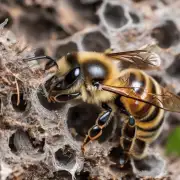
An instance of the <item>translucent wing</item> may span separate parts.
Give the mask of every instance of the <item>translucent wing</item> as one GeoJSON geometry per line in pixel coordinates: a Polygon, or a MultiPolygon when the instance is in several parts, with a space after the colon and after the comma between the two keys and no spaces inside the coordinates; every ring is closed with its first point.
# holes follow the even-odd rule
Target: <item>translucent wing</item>
{"type": "Polygon", "coordinates": [[[161,60],[160,59],[160,58],[156,53],[152,52],[149,50],[136,50],[134,51],[119,52],[115,53],[106,53],[106,57],[107,56],[116,60],[119,60],[126,63],[130,66],[132,67],[132,66],[136,67],[140,69],[159,69],[161,60]]]}
{"type": "MultiPolygon", "coordinates": [[[[161,94],[155,94],[147,92],[147,96],[144,98],[142,98],[138,93],[137,94],[135,89],[138,87],[119,87],[109,86],[101,84],[99,84],[99,88],[103,90],[118,94],[128,98],[131,98],[135,100],[150,104],[165,110],[175,112],[179,112],[180,114],[180,97],[170,92],[164,88],[161,89],[161,94]]],[[[144,91],[146,91],[146,90],[142,88],[141,90],[144,91]]]]}

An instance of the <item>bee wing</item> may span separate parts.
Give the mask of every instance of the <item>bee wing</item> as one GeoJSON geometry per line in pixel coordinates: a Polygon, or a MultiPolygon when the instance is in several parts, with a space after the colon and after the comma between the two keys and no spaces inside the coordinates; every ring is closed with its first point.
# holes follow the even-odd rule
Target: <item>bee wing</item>
{"type": "Polygon", "coordinates": [[[170,92],[166,89],[162,87],[161,92],[161,94],[156,94],[150,93],[146,90],[142,88],[141,90],[146,91],[147,95],[145,98],[140,97],[140,95],[136,93],[135,89],[138,87],[127,87],[129,86],[123,87],[117,87],[100,84],[100,88],[103,90],[118,94],[123,96],[129,98],[142,102],[147,103],[165,110],[175,112],[179,112],[180,114],[180,96],[178,96],[170,92]]]}
{"type": "Polygon", "coordinates": [[[150,50],[147,49],[146,51],[145,49],[143,50],[128,51],[124,52],[110,53],[106,53],[106,56],[112,58],[116,60],[121,60],[119,61],[125,62],[130,66],[136,67],[140,69],[159,69],[161,60],[160,61],[160,57],[155,53],[150,50]]]}

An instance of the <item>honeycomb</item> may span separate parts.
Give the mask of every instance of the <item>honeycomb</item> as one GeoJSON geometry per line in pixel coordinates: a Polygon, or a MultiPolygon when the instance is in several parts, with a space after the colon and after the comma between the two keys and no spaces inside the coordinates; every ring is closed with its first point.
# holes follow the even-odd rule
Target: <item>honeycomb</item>
{"type": "Polygon", "coordinates": [[[43,84],[48,81],[49,76],[42,70],[42,66],[36,62],[23,62],[24,57],[39,55],[48,55],[57,59],[70,52],[77,51],[92,51],[103,52],[111,47],[115,52],[138,49],[145,45],[155,43],[159,46],[158,52],[162,61],[161,70],[149,72],[162,86],[172,86],[174,92],[180,95],[180,62],[180,26],[179,22],[180,14],[179,10],[180,4],[178,0],[103,0],[6,0],[0,0],[0,7],[0,120],[0,176],[2,180],[24,179],[29,180],[69,180],[73,179],[84,180],[92,179],[102,180],[119,179],[126,180],[149,179],[180,180],[179,169],[180,159],[166,156],[164,152],[164,146],[170,133],[180,122],[180,114],[167,112],[164,128],[159,138],[149,148],[147,157],[141,160],[132,160],[121,169],[117,164],[119,157],[118,138],[119,117],[114,117],[99,140],[89,144],[84,156],[81,151],[81,145],[88,130],[95,122],[98,115],[101,111],[100,107],[82,102],[70,103],[50,103],[43,93],[43,84]]]}

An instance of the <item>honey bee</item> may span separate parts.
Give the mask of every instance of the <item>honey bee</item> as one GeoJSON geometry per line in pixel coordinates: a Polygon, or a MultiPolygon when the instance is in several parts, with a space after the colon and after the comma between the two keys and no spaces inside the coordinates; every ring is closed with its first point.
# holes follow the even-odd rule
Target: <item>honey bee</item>
{"type": "Polygon", "coordinates": [[[150,50],[145,49],[130,51],[114,53],[110,52],[103,53],[93,52],[72,52],[61,58],[56,61],[50,57],[46,56],[32,57],[26,59],[29,60],[48,59],[45,65],[45,69],[50,71],[55,70],[54,76],[45,83],[45,86],[48,90],[49,99],[55,102],[62,102],[77,99],[81,99],[85,102],[100,105],[104,110],[98,117],[94,125],[88,131],[82,146],[82,151],[85,151],[85,146],[91,141],[97,140],[102,134],[104,128],[108,125],[114,114],[118,112],[121,115],[127,117],[124,121],[121,129],[120,144],[122,151],[120,154],[120,159],[117,161],[122,168],[130,158],[139,159],[143,158],[146,154],[147,146],[155,140],[159,135],[162,129],[164,120],[164,114],[165,110],[170,111],[180,112],[180,97],[168,91],[157,83],[150,75],[146,74],[144,70],[158,69],[160,65],[160,57],[155,53],[150,50]],[[141,148],[137,149],[139,145],[141,148]]]}

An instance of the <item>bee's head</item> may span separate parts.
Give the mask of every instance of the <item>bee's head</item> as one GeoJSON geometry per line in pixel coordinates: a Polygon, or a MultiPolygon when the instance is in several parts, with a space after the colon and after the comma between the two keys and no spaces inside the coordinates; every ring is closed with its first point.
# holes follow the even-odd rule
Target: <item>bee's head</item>
{"type": "MultiPolygon", "coordinates": [[[[90,87],[91,85],[92,87],[95,82],[102,82],[106,80],[110,77],[110,71],[112,71],[109,65],[108,61],[105,60],[105,56],[104,55],[100,53],[90,52],[77,52],[79,53],[72,52],[74,53],[69,53],[65,56],[56,61],[51,59],[48,59],[48,61],[45,66],[45,70],[51,69],[55,69],[54,77],[53,75],[45,84],[45,86],[48,92],[49,92],[49,96],[52,96],[54,100],[58,102],[65,101],[73,99],[77,97],[81,94],[81,90],[82,86],[86,88],[90,87]]],[[[37,56],[36,59],[38,58],[37,56]]]]}
{"type": "Polygon", "coordinates": [[[73,52],[74,53],[69,53],[58,60],[57,59],[56,70],[55,75],[46,82],[45,86],[48,90],[49,88],[49,96],[52,96],[54,100],[58,102],[70,100],[75,98],[79,96],[80,94],[80,89],[82,81],[82,71],[77,58],[77,53],[73,52]]]}
{"type": "MultiPolygon", "coordinates": [[[[56,73],[55,78],[56,79],[54,83],[51,83],[51,90],[50,90],[52,95],[57,94],[63,93],[65,92],[69,94],[74,93],[80,93],[81,91],[82,86],[84,86],[87,88],[91,87],[96,82],[102,82],[109,77],[109,69],[107,65],[104,61],[103,54],[91,52],[79,52],[77,53],[68,53],[68,54],[57,61],[57,69],[56,73]]],[[[59,98],[57,99],[56,97],[56,100],[60,99],[61,96],[55,96],[59,98]]]]}

